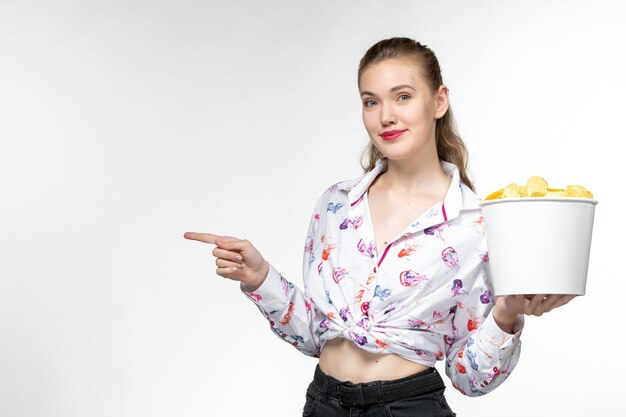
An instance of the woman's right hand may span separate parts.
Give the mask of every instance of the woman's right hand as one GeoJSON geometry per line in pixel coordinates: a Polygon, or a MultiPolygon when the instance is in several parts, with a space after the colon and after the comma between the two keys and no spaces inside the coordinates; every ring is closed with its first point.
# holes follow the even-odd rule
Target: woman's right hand
{"type": "Polygon", "coordinates": [[[234,280],[244,282],[247,292],[252,292],[259,288],[264,281],[269,271],[269,264],[262,256],[259,252],[248,240],[244,240],[229,236],[223,236],[206,233],[187,232],[183,235],[186,239],[198,241],[216,245],[212,252],[216,259],[217,268],[216,273],[220,276],[234,280]]]}

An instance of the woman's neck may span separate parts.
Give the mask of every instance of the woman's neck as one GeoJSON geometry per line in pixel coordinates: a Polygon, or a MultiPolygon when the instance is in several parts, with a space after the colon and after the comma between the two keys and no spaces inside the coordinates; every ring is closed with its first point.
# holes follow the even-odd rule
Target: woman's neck
{"type": "Polygon", "coordinates": [[[419,197],[435,195],[445,195],[450,184],[450,180],[443,170],[435,151],[434,155],[419,155],[415,158],[399,160],[393,160],[387,159],[387,170],[377,178],[376,182],[378,188],[387,192],[391,195],[407,198],[419,197]]]}

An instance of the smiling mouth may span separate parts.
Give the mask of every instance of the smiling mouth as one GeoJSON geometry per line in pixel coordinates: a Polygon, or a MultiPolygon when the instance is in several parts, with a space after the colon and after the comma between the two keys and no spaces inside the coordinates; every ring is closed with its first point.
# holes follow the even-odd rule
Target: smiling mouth
{"type": "Polygon", "coordinates": [[[386,132],[382,134],[381,135],[382,139],[385,140],[391,140],[395,139],[403,134],[406,130],[401,130],[403,131],[398,131],[386,132]]]}

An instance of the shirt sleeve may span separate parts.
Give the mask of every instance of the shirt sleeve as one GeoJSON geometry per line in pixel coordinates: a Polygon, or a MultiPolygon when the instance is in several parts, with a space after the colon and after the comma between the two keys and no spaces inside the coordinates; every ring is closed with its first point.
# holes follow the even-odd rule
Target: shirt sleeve
{"type": "Polygon", "coordinates": [[[461,301],[456,303],[452,326],[452,335],[446,337],[446,373],[450,378],[454,387],[466,396],[478,396],[486,394],[501,385],[512,371],[519,360],[521,345],[520,337],[524,324],[524,315],[518,315],[513,328],[513,334],[508,333],[499,328],[493,317],[492,310],[495,304],[488,261],[482,263],[477,279],[474,285],[461,301]]]}
{"type": "MultiPolygon", "coordinates": [[[[270,263],[268,275],[260,287],[255,291],[249,292],[244,282],[240,282],[240,290],[251,299],[268,321],[273,332],[282,339],[291,344],[307,356],[319,357],[321,347],[317,325],[321,314],[316,308],[312,300],[307,300],[305,294],[295,285],[289,281],[270,263]]],[[[310,221],[304,248],[303,263],[303,270],[304,284],[306,289],[306,281],[315,251],[314,242],[318,241],[317,237],[324,194],[319,198],[310,221]]]]}

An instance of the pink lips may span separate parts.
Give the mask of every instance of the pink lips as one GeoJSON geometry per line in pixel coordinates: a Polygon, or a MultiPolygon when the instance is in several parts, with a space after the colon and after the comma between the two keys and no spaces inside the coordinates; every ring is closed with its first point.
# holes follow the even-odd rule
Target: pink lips
{"type": "Polygon", "coordinates": [[[382,133],[381,136],[384,140],[391,140],[395,139],[404,133],[407,130],[393,130],[391,131],[387,131],[382,133]]]}

